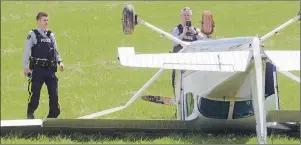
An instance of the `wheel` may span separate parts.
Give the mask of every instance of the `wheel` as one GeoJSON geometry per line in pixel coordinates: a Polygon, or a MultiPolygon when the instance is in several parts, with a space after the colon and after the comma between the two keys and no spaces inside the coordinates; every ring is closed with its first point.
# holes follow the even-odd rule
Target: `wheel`
{"type": "Polygon", "coordinates": [[[123,8],[123,12],[122,21],[123,31],[125,35],[130,35],[134,32],[134,28],[136,24],[136,17],[135,13],[134,8],[132,5],[128,4],[123,8]]]}

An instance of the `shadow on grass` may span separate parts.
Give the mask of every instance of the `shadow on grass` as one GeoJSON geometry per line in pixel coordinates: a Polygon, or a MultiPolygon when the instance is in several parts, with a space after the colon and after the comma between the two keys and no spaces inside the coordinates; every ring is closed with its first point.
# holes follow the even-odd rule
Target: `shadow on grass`
{"type": "MultiPolygon", "coordinates": [[[[45,137],[49,139],[49,141],[54,140],[52,141],[58,140],[69,140],[76,143],[95,143],[122,142],[127,143],[144,142],[142,143],[149,142],[153,142],[156,140],[168,140],[175,141],[175,143],[196,144],[223,144],[227,143],[232,144],[245,144],[252,138],[256,138],[256,134],[246,133],[235,133],[231,132],[209,133],[121,133],[115,134],[93,133],[80,133],[82,132],[66,133],[59,132],[55,133],[11,133],[2,135],[1,139],[19,139],[38,140],[42,137],[45,137]]],[[[280,137],[295,139],[300,139],[300,132],[298,133],[273,133],[273,136],[280,137]]]]}

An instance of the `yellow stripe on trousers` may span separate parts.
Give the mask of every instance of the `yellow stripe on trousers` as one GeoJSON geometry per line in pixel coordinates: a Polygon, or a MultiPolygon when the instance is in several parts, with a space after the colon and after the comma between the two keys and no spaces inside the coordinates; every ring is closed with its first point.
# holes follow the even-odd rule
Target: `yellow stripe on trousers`
{"type": "Polygon", "coordinates": [[[28,91],[29,95],[28,100],[28,104],[30,102],[32,95],[31,89],[32,87],[32,79],[28,79],[28,91]]]}

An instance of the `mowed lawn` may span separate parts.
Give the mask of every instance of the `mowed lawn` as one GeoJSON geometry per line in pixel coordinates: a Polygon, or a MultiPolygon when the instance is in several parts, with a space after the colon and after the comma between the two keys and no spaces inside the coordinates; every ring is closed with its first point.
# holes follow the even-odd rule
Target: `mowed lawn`
{"type": "MultiPolygon", "coordinates": [[[[193,25],[199,27],[202,11],[207,10],[212,11],[216,24],[214,38],[223,38],[227,37],[264,35],[281,24],[297,15],[300,8],[300,2],[220,2],[138,2],[83,2],[60,1],[42,2],[1,2],[1,9],[1,119],[25,119],[28,95],[27,88],[27,79],[23,74],[22,61],[25,42],[27,34],[31,29],[36,28],[35,16],[40,10],[49,13],[49,27],[55,34],[58,45],[58,49],[66,68],[65,72],[58,72],[59,84],[59,97],[61,108],[61,114],[58,118],[75,118],[103,110],[123,105],[153,76],[158,69],[134,68],[124,67],[120,65],[117,59],[117,48],[123,46],[134,46],[137,53],[159,53],[171,51],[172,49],[170,40],[162,37],[157,33],[142,25],[137,25],[134,34],[130,36],[125,36],[122,31],[121,17],[124,4],[129,3],[133,4],[140,18],[166,31],[170,32],[180,21],[179,11],[185,6],[191,7],[193,11],[193,25]]],[[[203,134],[176,135],[153,137],[142,135],[127,134],[117,138],[98,135],[87,135],[79,134],[51,136],[46,135],[32,136],[17,135],[1,137],[1,143],[129,143],[249,143],[257,143],[256,136],[225,134],[221,133],[217,135],[203,134]]],[[[102,118],[151,119],[174,119],[175,107],[155,104],[139,99],[125,110],[101,117],[102,118]]],[[[266,49],[287,50],[300,50],[300,22],[296,22],[283,30],[280,35],[274,36],[264,42],[266,49]]],[[[300,85],[279,73],[279,84],[281,109],[294,110],[300,110],[300,85]]],[[[172,96],[171,81],[171,70],[166,70],[143,94],[172,96]]],[[[37,118],[46,118],[48,111],[48,96],[45,84],[42,89],[39,107],[35,114],[37,118]]],[[[279,136],[269,137],[268,143],[289,143],[300,144],[300,137],[279,136]]],[[[300,77],[300,72],[292,72],[300,77]]]]}

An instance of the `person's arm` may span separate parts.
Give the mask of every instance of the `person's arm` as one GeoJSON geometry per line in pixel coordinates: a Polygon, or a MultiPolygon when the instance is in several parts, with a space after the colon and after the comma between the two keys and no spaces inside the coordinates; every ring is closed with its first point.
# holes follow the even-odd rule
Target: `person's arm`
{"type": "Polygon", "coordinates": [[[52,39],[53,39],[54,47],[56,54],[56,58],[59,64],[62,62],[61,56],[60,56],[58,51],[57,48],[57,43],[55,38],[54,33],[51,33],[52,39]]]}
{"type": "Polygon", "coordinates": [[[33,32],[31,31],[30,31],[27,36],[26,41],[25,47],[24,47],[23,62],[23,66],[24,70],[27,69],[29,69],[28,64],[30,56],[31,47],[34,45],[33,38],[35,36],[33,32]]]}
{"type": "Polygon", "coordinates": [[[200,31],[196,37],[199,41],[200,40],[208,39],[208,37],[202,33],[200,31]]]}
{"type": "Polygon", "coordinates": [[[64,64],[63,64],[61,56],[60,56],[58,51],[57,50],[57,43],[55,38],[54,33],[51,33],[52,39],[53,39],[54,47],[56,55],[56,59],[58,63],[60,66],[60,70],[63,71],[64,71],[64,64]]]}
{"type": "Polygon", "coordinates": [[[208,39],[208,37],[202,33],[200,29],[198,28],[196,28],[196,32],[198,33],[196,37],[199,41],[200,40],[208,39]]]}
{"type": "MultiPolygon", "coordinates": [[[[179,36],[179,31],[177,27],[175,27],[172,32],[172,34],[171,32],[172,36],[176,37],[177,39],[179,36]]],[[[177,42],[173,41],[172,40],[172,45],[175,46],[179,45],[178,44],[177,42]]]]}
{"type": "MultiPolygon", "coordinates": [[[[182,40],[184,36],[186,31],[184,27],[184,30],[182,34],[179,34],[179,31],[177,27],[175,27],[172,32],[171,34],[175,37],[181,40],[182,40]]],[[[175,46],[179,45],[177,42],[173,41],[172,42],[173,46],[175,46]]]]}

